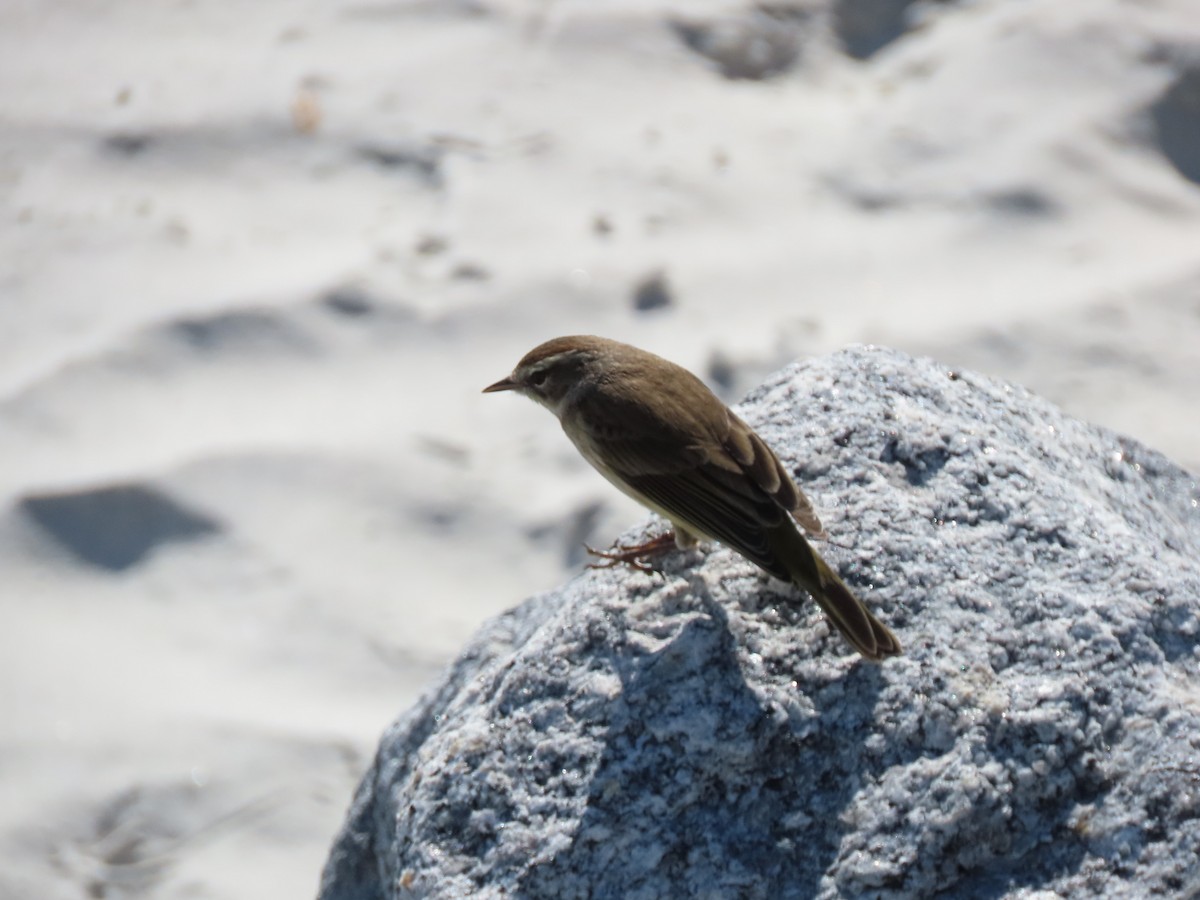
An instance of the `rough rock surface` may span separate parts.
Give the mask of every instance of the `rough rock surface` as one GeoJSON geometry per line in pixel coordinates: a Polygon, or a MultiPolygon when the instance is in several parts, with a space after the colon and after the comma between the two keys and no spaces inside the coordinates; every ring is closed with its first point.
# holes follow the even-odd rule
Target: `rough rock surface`
{"type": "Polygon", "coordinates": [[[322,900],[418,897],[669,898],[1196,896],[1200,888],[1200,527],[1197,481],[1163,457],[1126,438],[1072,419],[1020,388],[879,348],[858,348],[782,371],[747,399],[740,411],[780,453],[822,512],[832,541],[824,551],[900,636],[907,655],[879,666],[860,661],[801,596],[721,547],[668,556],[662,575],[592,570],[488,624],[434,690],[390,728],[358,792],[323,875],[322,900]]]}

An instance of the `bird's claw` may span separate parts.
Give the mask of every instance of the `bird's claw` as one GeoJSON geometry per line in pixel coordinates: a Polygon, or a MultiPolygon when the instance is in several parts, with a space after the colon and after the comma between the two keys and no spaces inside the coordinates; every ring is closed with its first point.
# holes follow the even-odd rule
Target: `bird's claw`
{"type": "Polygon", "coordinates": [[[658,572],[656,568],[646,561],[647,557],[661,555],[674,546],[674,532],[668,532],[640,544],[629,546],[614,545],[610,550],[598,550],[584,543],[584,547],[589,554],[597,559],[587,565],[587,568],[598,569],[610,568],[619,565],[627,565],[644,572],[658,572]]]}

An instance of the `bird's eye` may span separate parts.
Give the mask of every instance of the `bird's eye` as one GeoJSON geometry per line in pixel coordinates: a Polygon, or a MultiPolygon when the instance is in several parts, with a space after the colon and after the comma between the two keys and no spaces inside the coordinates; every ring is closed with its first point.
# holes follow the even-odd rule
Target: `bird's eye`
{"type": "Polygon", "coordinates": [[[548,374],[546,370],[540,370],[533,373],[528,377],[527,381],[530,386],[536,387],[540,387],[545,384],[548,374]]]}

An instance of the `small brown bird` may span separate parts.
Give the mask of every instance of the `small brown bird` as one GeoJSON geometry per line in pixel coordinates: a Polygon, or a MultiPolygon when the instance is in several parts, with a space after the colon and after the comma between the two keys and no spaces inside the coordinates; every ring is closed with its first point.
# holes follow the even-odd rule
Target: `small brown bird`
{"type": "MultiPolygon", "coordinates": [[[[669,361],[629,345],[595,336],[569,336],[553,339],[529,351],[509,376],[485,388],[484,392],[516,390],[550,409],[585,459],[620,490],[673,523],[675,545],[687,549],[703,538],[722,542],[782,581],[789,581],[810,593],[848,642],[866,658],[877,661],[902,652],[896,636],[863,605],[797,529],[796,521],[813,536],[825,536],[812,506],[770,448],[693,374],[669,361]]],[[[656,541],[603,555],[612,560],[629,561],[663,546],[670,535],[656,541]]]]}

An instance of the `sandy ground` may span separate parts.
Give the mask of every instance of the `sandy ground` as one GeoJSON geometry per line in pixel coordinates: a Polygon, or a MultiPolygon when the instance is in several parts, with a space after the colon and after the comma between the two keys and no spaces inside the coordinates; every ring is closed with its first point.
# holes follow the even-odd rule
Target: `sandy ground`
{"type": "Polygon", "coordinates": [[[905,31],[870,53],[844,36],[831,6],[617,2],[84,2],[0,3],[0,781],[0,898],[311,896],[328,846],[377,737],[485,617],[577,571],[582,540],[603,543],[642,515],[580,462],[545,412],[516,398],[478,394],[539,340],[584,331],[633,341],[693,367],[732,400],[776,365],[859,341],[883,343],[1020,381],[1080,416],[1129,433],[1200,470],[1200,76],[1195,73],[1200,26],[1191,0],[950,3],[911,9],[905,31]]]}

